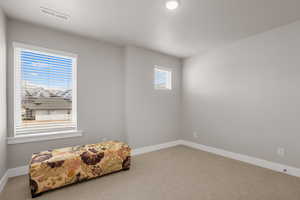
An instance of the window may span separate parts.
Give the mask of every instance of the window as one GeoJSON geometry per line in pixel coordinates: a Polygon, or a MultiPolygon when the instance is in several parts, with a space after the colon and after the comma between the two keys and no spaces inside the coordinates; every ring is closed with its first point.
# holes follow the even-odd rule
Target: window
{"type": "Polygon", "coordinates": [[[169,69],[161,67],[156,66],[154,69],[154,87],[155,89],[170,90],[172,89],[172,71],[169,69]]]}
{"type": "Polygon", "coordinates": [[[76,93],[76,67],[77,59],[76,55],[20,44],[14,43],[15,69],[15,96],[14,100],[15,114],[15,136],[27,134],[34,134],[67,131],[77,130],[76,93]]]}

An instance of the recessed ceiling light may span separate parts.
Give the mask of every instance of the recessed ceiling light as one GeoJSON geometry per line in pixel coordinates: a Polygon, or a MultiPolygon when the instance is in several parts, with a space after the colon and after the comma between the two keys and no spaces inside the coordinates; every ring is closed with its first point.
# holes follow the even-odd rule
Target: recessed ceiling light
{"type": "Polygon", "coordinates": [[[174,10],[178,8],[179,4],[179,0],[167,0],[166,3],[166,8],[170,10],[174,10]]]}

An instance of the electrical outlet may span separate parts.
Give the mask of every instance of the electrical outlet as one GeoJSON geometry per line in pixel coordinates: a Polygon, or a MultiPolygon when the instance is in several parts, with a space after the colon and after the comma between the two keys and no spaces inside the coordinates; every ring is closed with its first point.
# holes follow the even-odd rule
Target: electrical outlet
{"type": "Polygon", "coordinates": [[[277,150],[277,152],[278,156],[283,157],[285,156],[285,149],[283,147],[279,147],[277,150]]]}
{"type": "Polygon", "coordinates": [[[195,130],[193,133],[193,137],[196,138],[198,138],[199,137],[197,132],[195,130]]]}

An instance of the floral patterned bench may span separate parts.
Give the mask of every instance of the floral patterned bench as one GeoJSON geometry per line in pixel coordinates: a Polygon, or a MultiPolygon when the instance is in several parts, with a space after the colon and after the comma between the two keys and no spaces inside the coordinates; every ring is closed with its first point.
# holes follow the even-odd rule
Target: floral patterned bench
{"type": "Polygon", "coordinates": [[[41,152],[33,154],[30,164],[29,176],[30,178],[30,184],[32,197],[35,197],[47,191],[56,189],[68,185],[80,182],[101,176],[123,170],[128,170],[130,167],[131,149],[127,144],[115,141],[110,141],[101,143],[81,146],[71,147],[41,152]]]}

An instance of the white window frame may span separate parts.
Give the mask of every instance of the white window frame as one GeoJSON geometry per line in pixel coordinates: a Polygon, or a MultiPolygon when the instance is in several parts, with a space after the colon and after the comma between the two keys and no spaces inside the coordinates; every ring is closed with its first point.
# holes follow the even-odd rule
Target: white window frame
{"type": "Polygon", "coordinates": [[[156,65],[154,67],[154,80],[153,82],[155,91],[156,90],[165,90],[169,91],[173,89],[173,70],[170,68],[160,66],[156,65]],[[165,88],[161,88],[157,87],[156,82],[155,84],[156,79],[155,74],[156,71],[160,71],[167,72],[169,76],[168,75],[168,80],[167,87],[165,88]]]}
{"type": "MultiPolygon", "coordinates": [[[[78,131],[77,114],[77,61],[78,57],[76,54],[44,48],[15,42],[13,42],[14,56],[14,134],[12,138],[8,138],[8,143],[11,144],[29,142],[60,138],[61,134],[61,138],[82,136],[82,132],[78,131]],[[23,134],[17,134],[16,127],[21,121],[21,101],[20,95],[21,83],[21,75],[20,68],[21,70],[20,59],[20,53],[23,49],[35,52],[40,53],[72,59],[72,106],[72,121],[74,125],[72,126],[71,130],[59,130],[59,126],[53,126],[49,125],[48,128],[42,127],[33,128],[33,134],[29,131],[23,134]],[[37,133],[40,129],[41,133],[37,133]],[[38,140],[34,138],[39,137],[38,140]],[[13,138],[18,138],[17,140],[13,138]]],[[[68,126],[65,127],[61,126],[61,128],[68,128],[68,126]]]]}

